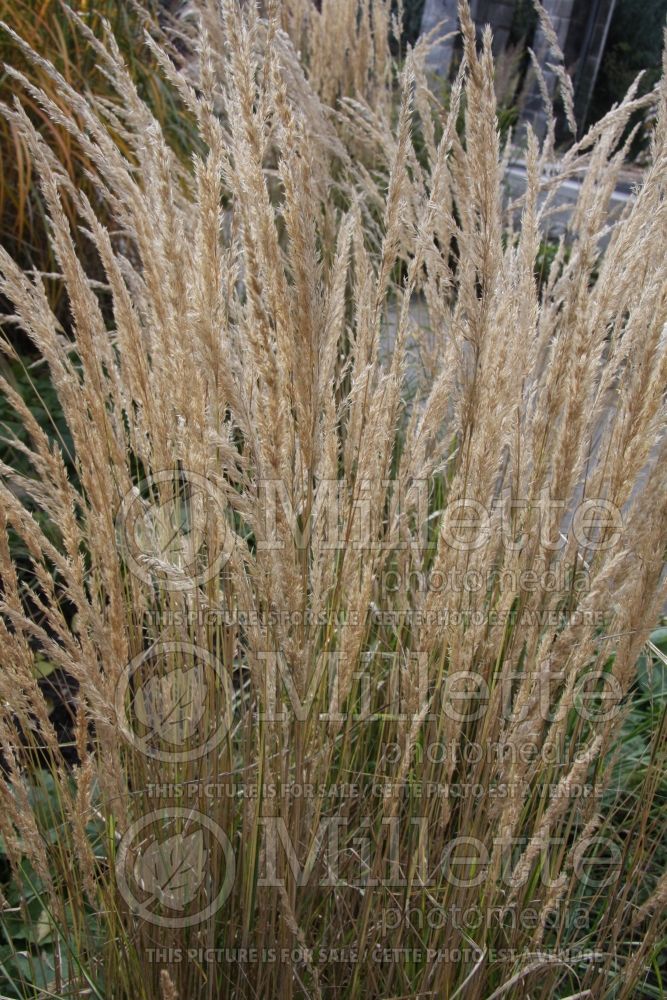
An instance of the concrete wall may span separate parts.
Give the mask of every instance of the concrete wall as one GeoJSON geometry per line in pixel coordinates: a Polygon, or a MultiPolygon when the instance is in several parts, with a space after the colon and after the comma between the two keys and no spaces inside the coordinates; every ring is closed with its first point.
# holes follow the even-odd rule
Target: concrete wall
{"type": "Polygon", "coordinates": [[[494,40],[493,47],[495,55],[501,53],[506,49],[514,14],[514,0],[474,0],[471,4],[471,11],[477,25],[481,27],[487,24],[491,25],[493,32],[494,40]]]}
{"type": "MultiPolygon", "coordinates": [[[[543,0],[543,5],[550,17],[565,57],[566,68],[573,78],[575,89],[575,111],[579,125],[584,121],[599,68],[616,0],[543,0]]],[[[489,22],[494,33],[494,52],[498,54],[505,50],[508,42],[516,0],[471,0],[471,12],[479,28],[489,22]]],[[[457,24],[457,0],[425,0],[421,31],[428,31],[443,19],[447,19],[447,26],[442,31],[451,31],[457,24]]],[[[526,97],[523,116],[542,136],[546,129],[546,120],[539,91],[534,82],[526,97]]],[[[532,45],[545,76],[550,92],[555,95],[558,79],[546,64],[554,61],[543,32],[539,26],[532,45]]],[[[430,68],[437,73],[448,78],[455,49],[455,39],[441,41],[431,54],[430,68]]]]}
{"type": "Polygon", "coordinates": [[[587,34],[584,38],[579,55],[575,92],[575,109],[578,121],[583,122],[586,117],[593,89],[596,81],[607,40],[616,0],[601,0],[590,5],[594,8],[586,26],[587,34]]]}
{"type": "MultiPolygon", "coordinates": [[[[421,32],[425,33],[433,29],[442,21],[446,22],[441,29],[443,35],[457,29],[457,5],[456,0],[425,0],[422,17],[421,32]]],[[[454,38],[441,41],[430,53],[429,66],[432,71],[441,76],[448,77],[454,50],[454,38]]]]}
{"type": "MultiPolygon", "coordinates": [[[[575,95],[575,115],[579,128],[583,125],[599,69],[616,0],[592,0],[585,2],[578,0],[543,0],[544,6],[551,19],[565,57],[565,66],[573,80],[575,95]]],[[[535,84],[528,96],[523,117],[531,123],[539,135],[543,135],[546,129],[546,120],[541,99],[535,84]]],[[[546,68],[546,63],[553,61],[543,30],[538,29],[533,47],[540,64],[544,70],[550,92],[555,93],[557,86],[555,74],[546,68]]]]}

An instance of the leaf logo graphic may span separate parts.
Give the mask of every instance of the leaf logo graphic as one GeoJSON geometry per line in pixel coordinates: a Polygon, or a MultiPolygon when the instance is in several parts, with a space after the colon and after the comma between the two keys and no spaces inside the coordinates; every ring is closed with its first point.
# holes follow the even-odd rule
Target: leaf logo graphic
{"type": "Polygon", "coordinates": [[[139,689],[134,698],[134,707],[137,720],[148,728],[151,733],[175,745],[183,745],[199,724],[204,714],[206,692],[203,671],[199,665],[188,670],[176,669],[162,677],[155,676],[148,679],[139,689]]]}
{"type": "Polygon", "coordinates": [[[214,578],[229,558],[236,539],[236,533],[230,519],[231,511],[222,491],[206,477],[187,470],[177,471],[172,469],[155,472],[131,487],[124,497],[116,516],[116,531],[119,543],[132,573],[151,586],[158,576],[161,586],[171,591],[187,591],[214,578]]]}
{"type": "Polygon", "coordinates": [[[231,842],[221,827],[208,816],[189,807],[172,806],[158,809],[136,819],[121,836],[115,860],[114,870],[118,891],[133,913],[149,924],[166,928],[194,927],[205,922],[220,909],[232,893],[236,877],[236,858],[231,842]],[[212,866],[212,858],[219,860],[212,866]]]}
{"type": "Polygon", "coordinates": [[[177,565],[189,565],[193,563],[205,539],[205,520],[199,510],[203,505],[203,497],[197,496],[187,501],[180,497],[168,499],[159,505],[153,503],[145,505],[134,521],[133,530],[133,543],[141,553],[171,562],[177,565]]]}
{"type": "Polygon", "coordinates": [[[162,904],[173,910],[183,910],[195,897],[204,880],[207,852],[203,846],[203,833],[201,829],[185,836],[176,834],[163,841],[154,840],[142,855],[137,858],[134,867],[134,876],[141,888],[162,904]]]}

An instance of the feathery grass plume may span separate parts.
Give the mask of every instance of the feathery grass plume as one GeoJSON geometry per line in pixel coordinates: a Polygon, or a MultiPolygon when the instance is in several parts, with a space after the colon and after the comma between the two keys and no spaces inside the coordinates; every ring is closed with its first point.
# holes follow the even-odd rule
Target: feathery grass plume
{"type": "Polygon", "coordinates": [[[266,3],[267,14],[277,11],[281,28],[288,34],[297,50],[313,88],[327,106],[332,106],[343,96],[359,96],[373,106],[380,105],[389,113],[394,67],[390,44],[393,40],[400,48],[402,16],[392,17],[392,5],[386,0],[325,0],[318,5],[302,0],[284,0],[277,4],[266,3]]]}
{"type": "Polygon", "coordinates": [[[68,295],[67,323],[55,316],[43,280],[0,249],[0,291],[44,368],[58,406],[49,424],[4,375],[0,384],[13,421],[3,434],[13,457],[1,463],[0,840],[4,995],[133,998],[380,996],[648,998],[659,995],[658,955],[664,936],[665,857],[659,833],[665,751],[664,698],[641,673],[660,643],[646,644],[664,609],[667,537],[665,409],[667,82],[642,99],[635,91],[570,147],[547,178],[555,125],[542,144],[527,130],[525,192],[507,205],[489,31],[478,41],[466,0],[458,5],[464,53],[446,110],[429,91],[423,47],[392,57],[392,7],[386,0],[246,3],[198,0],[178,27],[147,42],[181,113],[197,126],[191,161],[185,164],[137,87],[110,30],[95,38],[76,14],[73,23],[106,76],[105,92],[81,94],[55,66],[23,45],[40,75],[9,68],[18,97],[4,112],[39,178],[59,280],[68,295]],[[608,213],[627,124],[637,107],[658,106],[651,163],[619,218],[608,213]],[[547,282],[537,283],[536,260],[565,182],[585,176],[547,282]],[[76,185],[25,109],[32,103],[86,157],[88,184],[76,185]],[[618,761],[631,753],[640,761],[636,780],[618,785],[618,761]],[[57,682],[67,688],[65,723],[50,701],[57,682]]]}
{"type": "MultiPolygon", "coordinates": [[[[0,224],[2,228],[2,242],[23,265],[44,271],[49,299],[61,308],[64,298],[62,288],[55,277],[56,268],[46,230],[43,205],[40,198],[33,161],[18,132],[4,116],[0,123],[4,155],[0,173],[0,224]]],[[[101,37],[104,23],[108,19],[131,72],[180,155],[187,156],[194,138],[188,118],[176,112],[171,93],[145,51],[141,52],[141,37],[145,24],[157,31],[157,5],[151,1],[141,7],[130,4],[120,5],[113,0],[98,0],[84,6],[86,22],[92,37],[101,37]]],[[[67,81],[80,93],[92,85],[101,99],[109,86],[97,63],[95,48],[73,24],[65,6],[56,0],[45,0],[38,4],[20,0],[1,0],[0,18],[39,52],[58,65],[67,81]]],[[[94,189],[88,186],[86,154],[36,101],[28,98],[24,106],[63,168],[76,185],[95,199],[94,189]]],[[[4,32],[0,40],[2,63],[24,71],[53,97],[48,75],[39,64],[30,65],[16,39],[4,32]]],[[[14,87],[12,77],[7,74],[0,85],[0,100],[3,105],[11,105],[14,87]]],[[[76,214],[65,195],[63,208],[74,226],[76,214]]],[[[78,253],[86,253],[86,240],[74,229],[78,253]]],[[[121,149],[126,149],[122,130],[117,130],[116,139],[121,149]]],[[[65,311],[58,309],[59,318],[64,319],[65,311]]]]}
{"type": "MultiPolygon", "coordinates": [[[[572,135],[576,136],[577,128],[574,110],[574,91],[572,81],[567,72],[565,65],[565,58],[552,22],[540,0],[533,0],[533,5],[537,13],[541,28],[548,43],[550,50],[558,61],[554,64],[548,63],[548,67],[557,77],[567,123],[572,135]]],[[[539,88],[544,94],[544,77],[538,73],[539,88]]]]}

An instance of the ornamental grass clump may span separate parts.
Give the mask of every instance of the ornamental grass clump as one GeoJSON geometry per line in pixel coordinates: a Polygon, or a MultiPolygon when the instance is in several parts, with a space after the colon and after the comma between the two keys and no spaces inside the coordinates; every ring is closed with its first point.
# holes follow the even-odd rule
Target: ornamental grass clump
{"type": "MultiPolygon", "coordinates": [[[[49,219],[49,238],[68,305],[67,323],[55,318],[40,273],[27,273],[0,251],[0,291],[11,307],[3,322],[28,336],[58,398],[58,420],[41,420],[6,379],[1,387],[23,430],[1,472],[2,669],[0,675],[3,995],[156,1000],[269,997],[628,998],[661,996],[666,894],[660,807],[665,791],[664,634],[652,632],[665,609],[667,309],[667,82],[640,99],[634,91],[555,161],[553,114],[544,140],[525,130],[526,190],[506,199],[489,30],[479,42],[465,0],[459,5],[463,57],[445,109],[432,94],[426,67],[428,39],[394,60],[389,3],[273,3],[201,2],[180,22],[178,67],[159,38],[145,41],[199,139],[185,164],[136,88],[110,31],[101,42],[72,14],[115,96],[80,95],[48,62],[24,49],[51,81],[47,92],[11,66],[17,100],[3,112],[31,154],[49,219]],[[617,220],[608,211],[634,111],[657,105],[651,164],[617,220]],[[24,98],[39,106],[88,164],[87,190],[79,189],[24,110],[24,98]],[[535,267],[563,186],[580,177],[579,193],[545,281],[535,267]],[[66,681],[68,723],[55,726],[48,680],[66,681]],[[76,209],[76,233],[62,204],[76,209]]],[[[561,72],[562,102],[571,108],[568,80],[561,72]]]]}

